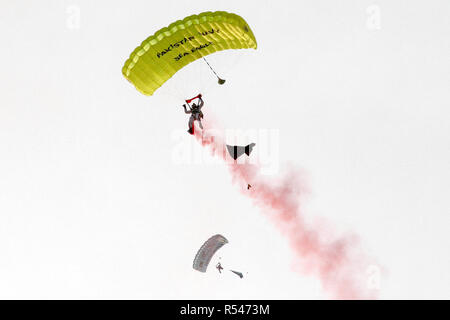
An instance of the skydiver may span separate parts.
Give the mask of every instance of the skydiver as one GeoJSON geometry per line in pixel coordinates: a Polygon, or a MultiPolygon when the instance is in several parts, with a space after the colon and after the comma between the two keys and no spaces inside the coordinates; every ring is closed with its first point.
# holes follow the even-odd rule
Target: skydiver
{"type": "Polygon", "coordinates": [[[217,263],[216,267],[218,270],[220,274],[222,269],[223,271],[223,266],[222,268],[220,261],[219,263],[217,263]]]}
{"type": "Polygon", "coordinates": [[[200,128],[203,129],[203,128],[201,121],[202,117],[203,119],[203,114],[201,110],[204,104],[201,93],[196,98],[200,99],[199,100],[199,104],[198,105],[194,103],[193,102],[192,108],[189,104],[190,99],[185,101],[188,103],[189,109],[188,111],[185,104],[183,104],[184,110],[186,114],[191,114],[188,124],[189,129],[187,130],[192,136],[194,133],[194,121],[198,121],[199,123],[200,128]]]}

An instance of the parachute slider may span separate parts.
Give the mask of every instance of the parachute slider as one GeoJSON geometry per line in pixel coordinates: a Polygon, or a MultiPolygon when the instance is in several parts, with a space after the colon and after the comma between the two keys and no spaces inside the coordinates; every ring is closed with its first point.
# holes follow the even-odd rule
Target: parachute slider
{"type": "Polygon", "coordinates": [[[216,76],[218,79],[218,84],[221,85],[225,83],[227,81],[225,80],[220,78],[215,71],[204,57],[202,57],[203,59],[212,71],[216,76]]]}

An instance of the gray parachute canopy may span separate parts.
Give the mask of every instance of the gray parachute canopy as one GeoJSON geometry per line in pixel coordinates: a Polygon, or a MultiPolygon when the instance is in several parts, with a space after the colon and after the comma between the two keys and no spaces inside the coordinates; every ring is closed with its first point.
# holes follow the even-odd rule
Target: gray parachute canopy
{"type": "Polygon", "coordinates": [[[201,247],[198,251],[193,262],[193,268],[201,272],[206,272],[209,263],[216,251],[220,249],[224,245],[229,242],[223,235],[217,234],[208,239],[201,247]]]}

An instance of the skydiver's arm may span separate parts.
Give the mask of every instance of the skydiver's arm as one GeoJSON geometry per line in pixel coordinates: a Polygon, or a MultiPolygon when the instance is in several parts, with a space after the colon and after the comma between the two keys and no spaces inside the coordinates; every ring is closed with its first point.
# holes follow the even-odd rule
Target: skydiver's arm
{"type": "Polygon", "coordinates": [[[203,107],[204,103],[201,97],[199,97],[199,109],[201,109],[203,107]]]}
{"type": "Polygon", "coordinates": [[[191,110],[187,110],[186,107],[185,103],[183,106],[184,108],[185,113],[187,114],[191,114],[193,112],[191,110]]]}

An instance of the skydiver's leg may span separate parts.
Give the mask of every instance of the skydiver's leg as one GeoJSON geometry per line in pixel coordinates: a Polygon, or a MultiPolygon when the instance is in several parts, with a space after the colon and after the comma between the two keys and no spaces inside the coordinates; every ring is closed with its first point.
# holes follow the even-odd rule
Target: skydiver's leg
{"type": "Polygon", "coordinates": [[[194,134],[194,118],[192,115],[189,119],[188,127],[189,125],[188,133],[193,134],[194,134]]]}
{"type": "Polygon", "coordinates": [[[198,120],[200,128],[203,129],[202,123],[200,119],[200,117],[198,120]]]}

